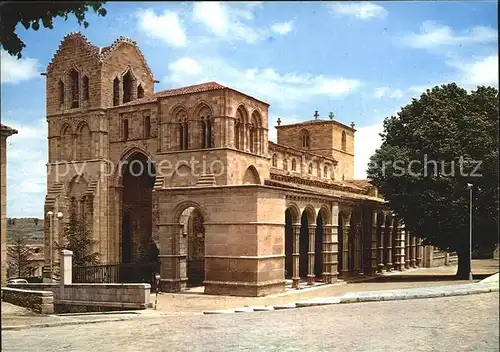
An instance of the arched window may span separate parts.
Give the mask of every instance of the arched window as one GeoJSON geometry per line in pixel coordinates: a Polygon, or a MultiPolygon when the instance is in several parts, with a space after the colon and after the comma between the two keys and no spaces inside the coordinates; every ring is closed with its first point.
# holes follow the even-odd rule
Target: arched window
{"type": "Polygon", "coordinates": [[[302,148],[306,149],[310,149],[310,136],[308,131],[304,129],[300,132],[300,136],[302,148]]]}
{"type": "Polygon", "coordinates": [[[89,80],[87,76],[83,76],[82,81],[83,97],[83,101],[88,101],[89,99],[89,80]]]}
{"type": "Polygon", "coordinates": [[[274,154],[272,156],[272,165],[273,167],[277,167],[277,156],[278,155],[274,154]]]}
{"type": "Polygon", "coordinates": [[[240,150],[244,150],[245,146],[245,124],[247,120],[246,116],[247,118],[246,112],[243,106],[238,107],[238,108],[236,112],[235,131],[235,147],[240,150]]]}
{"type": "Polygon", "coordinates": [[[328,178],[328,166],[324,166],[323,174],[324,178],[328,178]]]}
{"type": "Polygon", "coordinates": [[[78,160],[87,160],[91,159],[91,150],[92,146],[91,139],[91,133],[89,128],[87,124],[83,124],[80,128],[78,132],[78,147],[77,145],[78,160]]]}
{"type": "Polygon", "coordinates": [[[209,148],[213,148],[212,129],[212,124],[211,111],[207,106],[203,106],[198,113],[198,117],[200,118],[201,136],[201,149],[209,148]]]}
{"type": "Polygon", "coordinates": [[[124,140],[128,140],[129,136],[129,123],[128,119],[124,119],[123,122],[123,138],[124,140]]]}
{"type": "Polygon", "coordinates": [[[113,106],[116,106],[120,104],[120,94],[119,90],[120,82],[117,76],[113,81],[113,106]]]}
{"type": "Polygon", "coordinates": [[[261,125],[261,120],[260,115],[256,112],[254,111],[252,115],[249,133],[249,137],[250,151],[254,153],[259,153],[260,151],[259,149],[261,142],[260,143],[261,131],[260,127],[261,125]]]}
{"type": "Polygon", "coordinates": [[[180,150],[187,150],[189,146],[189,133],[187,117],[186,111],[182,110],[178,112],[176,116],[179,124],[179,146],[180,150]]]}
{"type": "Polygon", "coordinates": [[[308,169],[308,173],[311,174],[313,173],[313,164],[311,163],[309,163],[308,169]]]}
{"type": "Polygon", "coordinates": [[[345,131],[342,131],[341,143],[341,147],[342,151],[346,151],[346,135],[345,131]]]}
{"type": "Polygon", "coordinates": [[[286,172],[288,169],[288,160],[285,158],[283,161],[283,168],[286,172]]]}
{"type": "Polygon", "coordinates": [[[137,97],[139,98],[143,98],[144,96],[144,90],[141,84],[140,84],[137,89],[137,97]]]}
{"type": "Polygon", "coordinates": [[[65,86],[64,84],[60,79],[59,84],[59,103],[60,105],[64,105],[65,103],[65,86]]]}
{"type": "Polygon", "coordinates": [[[317,177],[321,177],[321,169],[320,162],[317,162],[317,177]]]}
{"type": "Polygon", "coordinates": [[[296,171],[296,160],[294,159],[292,159],[292,166],[291,164],[292,171],[296,171]]]}
{"type": "Polygon", "coordinates": [[[151,136],[151,127],[150,116],[146,115],[145,117],[144,115],[144,138],[150,138],[151,136]]]}
{"type": "Polygon", "coordinates": [[[128,72],[123,76],[123,103],[125,103],[129,102],[133,100],[133,92],[134,82],[135,80],[130,71],[126,71],[128,72]]]}
{"type": "Polygon", "coordinates": [[[79,106],[79,73],[74,69],[72,69],[69,74],[71,90],[71,108],[78,108],[79,106]]]}

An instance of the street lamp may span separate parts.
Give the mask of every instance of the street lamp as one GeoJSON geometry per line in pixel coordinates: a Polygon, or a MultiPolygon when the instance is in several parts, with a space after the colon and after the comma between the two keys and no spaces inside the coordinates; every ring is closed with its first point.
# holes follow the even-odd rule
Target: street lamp
{"type": "Polygon", "coordinates": [[[469,280],[471,281],[473,280],[472,269],[472,224],[473,198],[472,190],[473,184],[469,183],[467,183],[467,187],[469,190],[469,219],[469,223],[470,227],[469,232],[469,262],[470,260],[469,280]]]}

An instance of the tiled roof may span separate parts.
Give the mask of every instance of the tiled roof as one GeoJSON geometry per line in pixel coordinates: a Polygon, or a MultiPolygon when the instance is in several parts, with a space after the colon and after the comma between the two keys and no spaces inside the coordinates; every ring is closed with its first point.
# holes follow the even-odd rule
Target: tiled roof
{"type": "Polygon", "coordinates": [[[347,184],[352,184],[358,187],[365,189],[374,187],[370,182],[368,179],[360,179],[356,180],[344,180],[343,182],[347,184]]]}
{"type": "Polygon", "coordinates": [[[151,96],[146,97],[142,98],[123,104],[119,105],[121,107],[130,106],[153,102],[160,98],[177,96],[203,92],[219,90],[228,88],[215,82],[208,82],[205,83],[172,89],[160,91],[151,96]]]}

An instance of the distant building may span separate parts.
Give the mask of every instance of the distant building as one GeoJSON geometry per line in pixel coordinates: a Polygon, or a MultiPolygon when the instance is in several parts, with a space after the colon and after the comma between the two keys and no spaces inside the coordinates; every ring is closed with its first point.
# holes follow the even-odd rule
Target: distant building
{"type": "MultiPolygon", "coordinates": [[[[29,269],[29,273],[22,278],[35,277],[41,277],[43,272],[43,267],[45,262],[43,246],[42,244],[30,244],[26,246],[31,250],[31,252],[26,267],[30,268],[29,269]]],[[[13,278],[17,278],[18,274],[15,268],[9,267],[9,263],[15,262],[15,259],[10,257],[9,253],[7,253],[7,275],[8,279],[13,278]]],[[[7,248],[14,248],[14,245],[8,245],[7,248]]]]}
{"type": "Polygon", "coordinates": [[[7,231],[6,233],[7,225],[6,209],[7,189],[6,184],[7,158],[6,156],[7,138],[12,135],[18,133],[18,131],[9,127],[5,125],[1,124],[0,134],[1,150],[1,207],[1,275],[1,282],[2,286],[6,284],[7,274],[6,260],[7,254],[7,231]]]}

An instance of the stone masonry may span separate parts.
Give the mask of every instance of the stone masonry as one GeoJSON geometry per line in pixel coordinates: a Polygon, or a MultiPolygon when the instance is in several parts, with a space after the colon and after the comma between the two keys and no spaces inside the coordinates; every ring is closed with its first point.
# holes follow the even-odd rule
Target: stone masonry
{"type": "MultiPolygon", "coordinates": [[[[160,262],[161,287],[162,291],[180,291],[190,285],[203,284],[206,293],[251,296],[259,296],[283,291],[288,278],[297,287],[302,280],[311,285],[318,281],[333,283],[338,276],[391,269],[393,264],[405,260],[403,250],[388,251],[393,230],[401,227],[403,221],[394,221],[391,227],[384,224],[393,217],[375,188],[365,180],[354,180],[354,125],[348,126],[332,119],[318,119],[291,125],[278,123],[278,143],[268,142],[268,104],[237,90],[212,82],[155,92],[155,79],[137,45],[129,39],[121,38],[109,46],[98,48],[78,32],[64,37],[46,71],[47,113],[49,154],[45,211],[63,212],[63,220],[46,221],[46,237],[59,242],[63,222],[71,213],[88,223],[104,263],[135,265],[147,262],[160,262]],[[387,258],[387,253],[397,253],[398,258],[387,258]]],[[[50,244],[47,239],[45,258],[48,266],[50,244]]]]}
{"type": "Polygon", "coordinates": [[[6,213],[7,191],[7,172],[7,138],[12,135],[18,133],[18,131],[2,124],[1,125],[0,133],[1,153],[1,225],[0,223],[1,230],[1,285],[4,286],[7,280],[7,267],[6,263],[7,257],[7,220],[6,213]]]}

